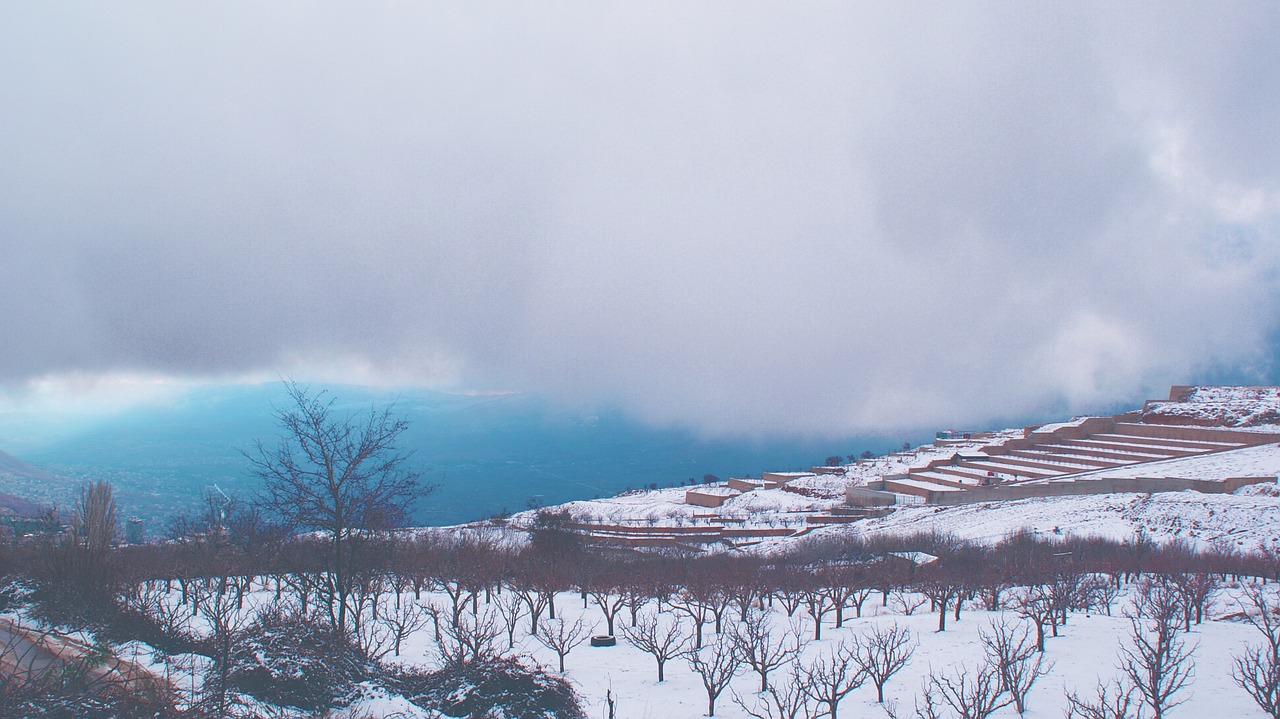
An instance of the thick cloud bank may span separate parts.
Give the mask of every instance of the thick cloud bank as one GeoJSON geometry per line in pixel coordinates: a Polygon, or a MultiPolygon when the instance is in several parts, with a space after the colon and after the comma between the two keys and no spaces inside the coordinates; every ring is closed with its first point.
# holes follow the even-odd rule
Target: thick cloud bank
{"type": "Polygon", "coordinates": [[[710,431],[850,431],[1132,400],[1207,373],[1267,377],[1271,338],[1280,323],[1280,49],[1280,8],[1272,2],[1134,7],[1103,3],[1011,8],[1008,3],[804,3],[157,3],[9,3],[0,8],[0,327],[0,380],[12,387],[45,375],[122,372],[209,376],[346,366],[389,381],[459,381],[548,392],[575,402],[615,402],[652,421],[685,423],[710,431]]]}

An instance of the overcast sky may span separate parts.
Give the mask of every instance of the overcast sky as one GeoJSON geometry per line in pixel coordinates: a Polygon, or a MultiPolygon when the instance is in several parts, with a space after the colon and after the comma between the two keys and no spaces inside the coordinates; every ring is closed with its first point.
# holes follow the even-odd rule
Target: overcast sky
{"type": "Polygon", "coordinates": [[[6,2],[0,8],[0,390],[11,399],[44,386],[229,379],[286,374],[363,382],[535,391],[569,403],[617,405],[650,422],[687,425],[709,433],[846,432],[937,423],[980,425],[995,416],[1085,410],[1162,395],[1169,385],[1216,377],[1272,382],[1280,296],[1280,4],[1262,3],[779,3],[179,2],[6,2]]]}

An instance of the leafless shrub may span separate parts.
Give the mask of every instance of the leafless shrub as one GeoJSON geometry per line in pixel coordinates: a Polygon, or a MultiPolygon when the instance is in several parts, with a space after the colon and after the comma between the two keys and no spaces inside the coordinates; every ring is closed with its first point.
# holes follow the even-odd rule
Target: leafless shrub
{"type": "Polygon", "coordinates": [[[928,601],[924,596],[905,589],[891,594],[890,599],[891,607],[896,611],[906,616],[911,616],[928,601]]]}
{"type": "Polygon", "coordinates": [[[398,591],[392,594],[391,602],[383,608],[376,621],[386,629],[390,637],[394,656],[400,656],[403,641],[413,634],[427,626],[430,620],[422,605],[398,591]]]}
{"type": "Polygon", "coordinates": [[[756,701],[750,705],[735,693],[734,700],[747,714],[755,719],[814,719],[818,714],[817,706],[805,690],[803,678],[799,676],[798,669],[793,666],[787,679],[780,685],[771,683],[757,697],[756,701]]]}
{"type": "Polygon", "coordinates": [[[496,641],[504,632],[494,611],[488,608],[473,615],[465,613],[458,615],[455,621],[451,616],[447,621],[440,621],[441,612],[437,607],[429,606],[425,610],[433,620],[437,628],[436,638],[440,654],[445,664],[464,664],[476,662],[489,662],[500,656],[496,641]]]}
{"type": "Polygon", "coordinates": [[[938,716],[938,708],[942,705],[949,707],[959,719],[985,719],[1001,708],[1010,704],[1013,700],[1007,697],[1002,685],[997,668],[986,663],[976,669],[961,665],[956,666],[954,674],[930,672],[923,694],[925,713],[916,710],[920,716],[930,719],[938,716]]]}
{"type": "Polygon", "coordinates": [[[1110,685],[1101,682],[1097,685],[1096,694],[1092,700],[1081,697],[1075,693],[1067,694],[1068,708],[1066,719],[1138,719],[1140,711],[1140,705],[1135,696],[1135,688],[1119,679],[1114,679],[1110,685]]]}

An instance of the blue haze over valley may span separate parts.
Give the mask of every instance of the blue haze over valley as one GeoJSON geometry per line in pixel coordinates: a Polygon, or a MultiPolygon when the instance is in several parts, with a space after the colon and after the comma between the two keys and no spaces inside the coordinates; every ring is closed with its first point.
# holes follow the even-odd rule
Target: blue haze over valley
{"type": "MultiPolygon", "coordinates": [[[[687,430],[649,427],[614,411],[587,414],[559,408],[533,394],[459,394],[422,390],[384,391],[344,386],[331,388],[338,413],[363,413],[373,405],[394,402],[397,413],[412,421],[401,445],[415,453],[412,464],[438,489],[421,503],[413,518],[417,525],[448,525],[521,510],[531,503],[548,504],[615,494],[628,489],[681,484],[709,473],[721,476],[807,468],[832,454],[878,453],[926,438],[924,431],[888,437],[707,439],[687,430]]],[[[31,500],[67,507],[81,482],[105,478],[116,486],[122,514],[144,517],[150,534],[162,533],[165,519],[182,509],[196,509],[203,492],[214,487],[242,499],[252,498],[256,485],[242,451],[252,451],[256,437],[270,445],[279,437],[272,406],[286,407],[288,400],[279,384],[213,385],[196,388],[175,401],[136,407],[115,415],[92,418],[0,414],[0,448],[58,477],[42,482],[0,476],[0,490],[31,500]]]]}

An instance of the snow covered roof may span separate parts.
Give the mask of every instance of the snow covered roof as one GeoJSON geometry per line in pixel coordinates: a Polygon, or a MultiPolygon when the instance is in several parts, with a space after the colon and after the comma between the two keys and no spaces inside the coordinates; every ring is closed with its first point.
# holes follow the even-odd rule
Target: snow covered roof
{"type": "Polygon", "coordinates": [[[938,561],[938,557],[934,555],[923,552],[890,552],[888,555],[906,560],[917,566],[923,566],[938,561]]]}

